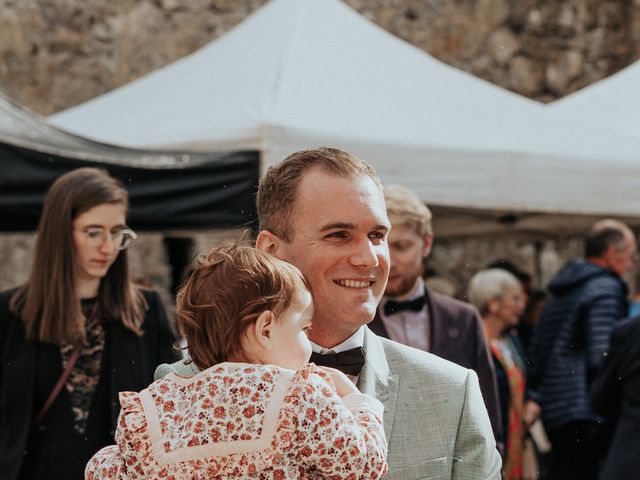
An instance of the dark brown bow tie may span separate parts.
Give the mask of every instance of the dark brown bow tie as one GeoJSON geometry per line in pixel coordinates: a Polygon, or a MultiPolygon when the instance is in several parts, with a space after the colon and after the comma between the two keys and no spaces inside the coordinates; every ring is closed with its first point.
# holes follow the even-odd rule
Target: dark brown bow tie
{"type": "Polygon", "coordinates": [[[397,313],[407,310],[414,311],[419,311],[423,308],[425,301],[424,295],[409,301],[400,301],[388,300],[385,304],[383,308],[385,316],[391,315],[397,313]]]}
{"type": "Polygon", "coordinates": [[[309,361],[320,366],[325,366],[335,368],[348,375],[358,376],[365,362],[365,353],[362,347],[358,347],[338,353],[330,353],[322,354],[313,352],[309,361]]]}

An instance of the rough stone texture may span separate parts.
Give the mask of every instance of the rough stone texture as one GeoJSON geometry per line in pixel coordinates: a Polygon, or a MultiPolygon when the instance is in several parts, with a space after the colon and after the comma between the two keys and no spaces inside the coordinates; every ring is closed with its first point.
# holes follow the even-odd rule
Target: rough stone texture
{"type": "MultiPolygon", "coordinates": [[[[132,277],[136,283],[157,289],[161,294],[168,308],[173,309],[174,298],[170,291],[171,266],[169,265],[162,234],[158,233],[140,233],[137,240],[132,243],[128,250],[130,270],[132,277]]],[[[0,234],[0,291],[20,285],[27,279],[33,259],[33,251],[36,235],[32,233],[21,233],[17,234],[0,234]]],[[[242,238],[243,231],[235,229],[227,229],[204,232],[180,232],[181,235],[191,238],[195,241],[191,259],[195,261],[198,254],[208,252],[213,246],[229,241],[235,241],[242,238]]]]}
{"type": "Polygon", "coordinates": [[[537,287],[544,287],[567,259],[580,257],[582,253],[583,243],[581,238],[571,237],[541,242],[538,249],[534,242],[527,240],[520,240],[508,237],[492,237],[482,239],[472,238],[461,240],[453,240],[437,239],[428,263],[429,267],[439,274],[453,281],[457,288],[458,297],[465,298],[468,280],[477,272],[496,260],[507,259],[519,268],[532,276],[532,286],[537,287]]]}
{"type": "Polygon", "coordinates": [[[35,235],[20,233],[14,234],[4,234],[0,235],[0,291],[8,289],[19,285],[25,282],[31,267],[33,256],[32,254],[35,243],[35,235]]]}
{"type": "Polygon", "coordinates": [[[557,55],[557,58],[551,61],[546,68],[545,80],[548,87],[553,93],[560,94],[567,89],[571,82],[576,80],[583,68],[583,56],[577,50],[568,50],[557,55]]]}
{"type": "Polygon", "coordinates": [[[120,0],[116,2],[105,2],[97,0],[0,0],[0,85],[18,100],[40,113],[49,114],[85,101],[131,81],[187,54],[206,44],[238,23],[265,0],[191,0],[187,2],[175,0],[120,0]]]}
{"type": "MultiPolygon", "coordinates": [[[[640,2],[636,0],[521,0],[514,2],[503,0],[345,0],[358,12],[395,35],[421,48],[443,61],[504,87],[542,101],[555,99],[609,75],[640,57],[640,2]]],[[[92,0],[0,0],[0,85],[18,100],[40,113],[49,114],[85,101],[138,78],[203,46],[234,26],[266,0],[121,0],[115,3],[92,0]]]]}
{"type": "Polygon", "coordinates": [[[542,63],[533,59],[523,56],[517,56],[511,63],[507,76],[508,86],[513,90],[527,96],[533,96],[538,91],[542,89],[544,85],[544,73],[542,63]]]}
{"type": "MultiPolygon", "coordinates": [[[[162,242],[162,235],[155,233],[141,233],[136,241],[132,243],[128,250],[129,258],[133,279],[139,284],[156,287],[163,291],[168,288],[169,269],[162,242]]],[[[22,284],[27,278],[33,261],[33,251],[36,235],[32,233],[0,234],[0,291],[22,284]]]]}

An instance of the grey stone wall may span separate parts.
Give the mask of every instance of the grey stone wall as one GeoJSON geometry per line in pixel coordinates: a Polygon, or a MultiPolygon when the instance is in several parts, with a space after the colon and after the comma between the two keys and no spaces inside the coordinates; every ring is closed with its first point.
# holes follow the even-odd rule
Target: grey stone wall
{"type": "MultiPolygon", "coordinates": [[[[542,101],[552,100],[609,75],[640,57],[640,0],[382,0],[346,0],[349,5],[386,30],[450,64],[509,89],[542,101]]],[[[203,46],[234,26],[263,4],[264,0],[123,0],[107,2],[102,0],[0,0],[0,85],[18,100],[39,113],[49,114],[85,101],[122,85],[203,46]]]]}
{"type": "Polygon", "coordinates": [[[507,259],[520,269],[530,274],[532,278],[532,285],[535,289],[544,287],[557,272],[567,259],[581,257],[583,250],[583,240],[579,237],[568,237],[560,239],[552,239],[536,242],[527,239],[510,237],[499,237],[459,239],[455,240],[441,239],[436,238],[432,253],[428,261],[428,267],[449,280],[456,288],[456,296],[464,298],[469,280],[475,273],[484,268],[490,263],[497,260],[507,259]]]}
{"type": "MultiPolygon", "coordinates": [[[[132,243],[128,250],[129,261],[133,278],[137,283],[157,289],[163,297],[167,306],[172,309],[173,301],[173,296],[170,291],[171,283],[171,267],[168,260],[163,240],[164,233],[140,233],[137,240],[132,243]]],[[[35,233],[0,234],[0,291],[14,287],[23,283],[27,279],[33,260],[33,250],[36,237],[35,233]]],[[[194,241],[191,256],[193,261],[199,254],[208,252],[213,246],[228,241],[236,241],[242,237],[242,231],[234,229],[222,229],[205,232],[181,232],[177,235],[189,237],[194,241]]]]}
{"type": "Polygon", "coordinates": [[[348,0],[356,8],[384,28],[446,62],[496,84],[541,101],[550,101],[614,73],[640,56],[640,2],[636,0],[516,0],[402,1],[368,0],[364,1],[348,0]]]}
{"type": "MultiPolygon", "coordinates": [[[[168,279],[170,272],[162,243],[162,235],[158,233],[142,233],[128,250],[130,264],[135,280],[141,284],[156,286],[163,290],[169,287],[168,279]]],[[[33,250],[37,236],[33,233],[0,234],[0,291],[21,284],[27,279],[33,260],[33,250]]]]}

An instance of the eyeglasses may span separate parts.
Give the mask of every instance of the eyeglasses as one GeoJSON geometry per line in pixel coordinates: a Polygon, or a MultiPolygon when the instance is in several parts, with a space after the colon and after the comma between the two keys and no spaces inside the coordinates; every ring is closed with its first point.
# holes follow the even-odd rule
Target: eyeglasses
{"type": "Polygon", "coordinates": [[[108,236],[119,250],[125,250],[131,243],[131,242],[137,238],[137,234],[132,230],[128,228],[124,228],[116,231],[108,232],[102,228],[88,228],[82,231],[82,233],[85,237],[87,241],[91,246],[98,247],[103,245],[107,240],[108,236]]]}

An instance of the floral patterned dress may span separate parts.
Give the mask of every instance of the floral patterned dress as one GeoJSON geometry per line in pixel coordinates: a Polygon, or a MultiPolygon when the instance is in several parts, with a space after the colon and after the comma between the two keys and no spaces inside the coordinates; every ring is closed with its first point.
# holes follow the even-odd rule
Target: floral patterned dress
{"type": "Polygon", "coordinates": [[[361,393],[350,394],[341,399],[336,394],[329,376],[312,363],[295,372],[270,365],[255,365],[223,362],[188,378],[172,374],[153,383],[140,393],[124,392],[120,394],[121,410],[116,436],[117,445],[102,448],[87,464],[86,479],[283,479],[377,479],[385,474],[387,449],[382,422],[382,403],[361,393]]]}

